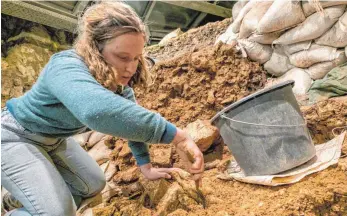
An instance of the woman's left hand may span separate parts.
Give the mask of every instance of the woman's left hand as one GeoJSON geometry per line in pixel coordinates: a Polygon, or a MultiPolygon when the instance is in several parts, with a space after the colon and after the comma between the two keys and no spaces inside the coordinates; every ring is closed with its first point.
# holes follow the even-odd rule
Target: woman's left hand
{"type": "Polygon", "coordinates": [[[140,168],[141,172],[145,177],[146,178],[150,180],[156,180],[161,178],[170,179],[171,179],[171,175],[169,173],[177,169],[178,168],[153,168],[151,164],[149,163],[147,164],[141,165],[140,168]]]}

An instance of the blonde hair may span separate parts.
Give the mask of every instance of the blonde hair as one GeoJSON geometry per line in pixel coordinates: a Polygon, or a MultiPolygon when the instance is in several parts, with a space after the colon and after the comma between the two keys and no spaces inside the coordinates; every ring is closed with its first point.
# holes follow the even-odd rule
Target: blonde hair
{"type": "MultiPolygon", "coordinates": [[[[78,29],[78,37],[74,45],[76,52],[83,58],[91,73],[100,84],[109,89],[116,83],[116,81],[112,71],[114,70],[104,59],[101,53],[106,42],[116,37],[127,33],[136,32],[143,34],[146,42],[147,38],[144,24],[133,9],[129,6],[120,2],[100,2],[89,7],[85,12],[83,16],[79,18],[78,29]]],[[[136,72],[129,83],[130,86],[138,83],[147,86],[152,82],[152,79],[148,69],[143,54],[140,58],[138,67],[136,72]]]]}

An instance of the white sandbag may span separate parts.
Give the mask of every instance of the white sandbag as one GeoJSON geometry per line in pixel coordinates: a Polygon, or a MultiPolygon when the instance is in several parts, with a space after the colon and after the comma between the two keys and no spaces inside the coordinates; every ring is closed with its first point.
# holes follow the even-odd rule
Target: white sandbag
{"type": "Polygon", "coordinates": [[[111,180],[111,179],[115,174],[117,171],[117,169],[115,161],[111,161],[108,166],[105,170],[104,172],[105,178],[107,182],[111,180]]]}
{"type": "Polygon", "coordinates": [[[337,58],[338,57],[337,48],[326,46],[318,46],[320,47],[313,46],[311,49],[298,52],[291,55],[290,55],[289,59],[291,64],[297,67],[302,68],[306,68],[311,66],[316,63],[320,62],[331,61],[337,58]]]}
{"type": "Polygon", "coordinates": [[[110,136],[96,131],[93,131],[90,136],[87,143],[87,147],[90,148],[91,148],[97,143],[108,136],[110,136]]]}
{"type": "Polygon", "coordinates": [[[240,28],[239,37],[241,39],[249,37],[252,33],[256,31],[257,27],[259,22],[271,5],[272,3],[272,1],[266,1],[262,2],[257,2],[255,6],[247,13],[243,20],[240,28]]]}
{"type": "Polygon", "coordinates": [[[246,52],[248,57],[252,60],[260,63],[261,64],[265,63],[266,62],[271,58],[272,50],[271,46],[267,45],[260,44],[246,39],[241,39],[237,40],[238,44],[241,48],[245,49],[246,52]]]}
{"type": "Polygon", "coordinates": [[[288,1],[290,0],[275,0],[271,6],[265,14],[259,23],[257,28],[257,32],[262,33],[266,33],[273,32],[290,28],[304,21],[305,17],[302,10],[300,1],[296,0],[288,1]]]}
{"type": "Polygon", "coordinates": [[[275,76],[281,76],[291,69],[295,67],[294,66],[290,64],[288,56],[281,50],[279,49],[275,49],[269,61],[267,61],[264,65],[264,69],[269,73],[275,76]]]}
{"type": "Polygon", "coordinates": [[[93,131],[88,131],[90,132],[87,132],[79,134],[72,136],[73,139],[79,144],[81,145],[79,146],[83,146],[82,147],[86,145],[90,136],[92,132],[93,131]]]}
{"type": "Polygon", "coordinates": [[[158,45],[160,46],[164,46],[168,43],[170,39],[174,38],[182,34],[183,34],[183,33],[180,28],[177,28],[177,29],[171,32],[164,36],[164,38],[160,41],[158,45]]]}
{"type": "Polygon", "coordinates": [[[313,2],[303,1],[302,4],[303,11],[306,17],[307,17],[316,12],[321,12],[319,11],[323,8],[334,6],[336,5],[347,4],[347,1],[333,1],[329,0],[331,1],[319,1],[313,2]]]}
{"type": "Polygon", "coordinates": [[[339,21],[329,30],[320,37],[315,40],[316,43],[321,45],[325,45],[339,48],[347,46],[347,12],[345,12],[339,19],[339,21]]]}
{"type": "Polygon", "coordinates": [[[309,75],[303,69],[297,68],[293,68],[287,72],[282,76],[276,79],[273,83],[273,84],[277,84],[282,82],[290,80],[294,80],[295,81],[293,89],[292,89],[294,94],[298,95],[302,95],[306,93],[309,89],[312,83],[312,80],[309,75]]]}
{"type": "Polygon", "coordinates": [[[238,34],[236,34],[232,31],[232,27],[230,24],[229,26],[226,31],[226,32],[222,33],[224,34],[219,35],[217,39],[216,40],[215,44],[219,43],[220,42],[227,44],[232,44],[233,41],[236,41],[237,37],[238,39],[238,34]]]}
{"type": "Polygon", "coordinates": [[[240,11],[248,2],[248,0],[240,0],[238,1],[233,5],[232,10],[232,17],[235,19],[238,15],[240,11]]]}
{"type": "Polygon", "coordinates": [[[274,40],[278,39],[283,32],[281,31],[277,31],[279,32],[274,32],[270,33],[262,34],[253,33],[248,39],[248,40],[256,42],[262,44],[272,44],[274,40]]]}
{"type": "Polygon", "coordinates": [[[256,6],[257,0],[250,0],[240,11],[238,15],[234,20],[234,21],[231,25],[232,30],[234,33],[238,33],[240,31],[240,27],[243,19],[248,12],[252,9],[255,4],[256,6]]]}
{"type": "Polygon", "coordinates": [[[310,76],[313,80],[321,79],[332,69],[346,62],[347,62],[347,59],[344,51],[342,50],[338,50],[337,52],[337,56],[338,56],[335,60],[327,62],[317,63],[306,69],[306,71],[310,76]]]}
{"type": "Polygon", "coordinates": [[[310,41],[305,41],[292,44],[288,45],[282,45],[284,52],[288,55],[290,55],[297,52],[304,50],[308,50],[310,47],[312,43],[312,40],[308,40],[310,41]]]}
{"type": "Polygon", "coordinates": [[[104,144],[104,140],[102,140],[96,144],[92,149],[88,151],[88,153],[99,165],[104,163],[109,160],[109,155],[112,151],[104,144]]]}
{"type": "Polygon", "coordinates": [[[324,10],[324,14],[320,13],[315,13],[308,17],[304,22],[300,24],[296,27],[288,31],[282,35],[276,40],[275,39],[274,44],[291,44],[318,38],[325,33],[328,29],[332,27],[341,16],[344,12],[346,5],[339,5],[337,6],[329,7],[324,10]]]}

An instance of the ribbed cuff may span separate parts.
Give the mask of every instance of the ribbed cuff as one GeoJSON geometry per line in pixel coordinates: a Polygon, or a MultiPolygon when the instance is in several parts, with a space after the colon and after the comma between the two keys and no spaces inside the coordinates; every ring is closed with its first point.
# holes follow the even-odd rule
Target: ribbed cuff
{"type": "Polygon", "coordinates": [[[144,154],[135,156],[136,161],[138,166],[139,166],[150,163],[150,155],[147,153],[144,154]]]}
{"type": "Polygon", "coordinates": [[[161,139],[160,143],[167,144],[171,143],[173,140],[177,132],[177,130],[176,126],[169,122],[167,122],[166,125],[166,127],[161,139]]]}

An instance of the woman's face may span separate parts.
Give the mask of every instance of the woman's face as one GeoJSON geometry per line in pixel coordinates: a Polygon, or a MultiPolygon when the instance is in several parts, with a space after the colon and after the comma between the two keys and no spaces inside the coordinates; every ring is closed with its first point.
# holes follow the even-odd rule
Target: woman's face
{"type": "Polygon", "coordinates": [[[107,42],[102,50],[102,54],[107,63],[108,63],[116,70],[113,70],[115,79],[118,85],[126,86],[132,77],[135,73],[138,66],[139,60],[143,52],[144,44],[145,46],[145,41],[143,35],[140,33],[131,32],[133,33],[127,33],[114,38],[107,42]]]}

